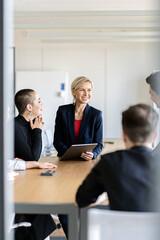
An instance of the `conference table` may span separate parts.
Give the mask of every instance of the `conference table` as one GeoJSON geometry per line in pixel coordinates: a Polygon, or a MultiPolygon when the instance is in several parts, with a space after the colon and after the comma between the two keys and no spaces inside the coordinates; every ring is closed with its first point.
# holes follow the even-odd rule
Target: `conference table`
{"type": "MultiPolygon", "coordinates": [[[[39,161],[45,161],[53,163],[57,165],[57,170],[53,176],[41,176],[42,169],[29,169],[25,171],[19,171],[19,176],[16,177],[14,187],[14,199],[15,211],[16,213],[41,214],[68,214],[68,219],[69,223],[68,228],[69,240],[79,240],[79,210],[75,203],[75,197],[77,190],[79,186],[90,171],[99,159],[92,160],[88,161],[79,161],[75,160],[69,161],[60,161],[59,157],[53,156],[48,157],[41,157],[39,161]]],[[[124,148],[124,146],[121,139],[111,139],[104,141],[104,146],[102,154],[108,152],[124,148]]]]}

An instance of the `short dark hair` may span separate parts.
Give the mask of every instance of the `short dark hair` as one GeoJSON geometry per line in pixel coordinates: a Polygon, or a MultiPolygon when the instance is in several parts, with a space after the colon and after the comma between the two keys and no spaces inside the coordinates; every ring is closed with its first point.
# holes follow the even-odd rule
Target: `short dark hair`
{"type": "Polygon", "coordinates": [[[160,71],[156,71],[158,72],[153,73],[149,76],[146,78],[146,82],[151,86],[152,90],[156,92],[157,95],[160,95],[160,71]]]}
{"type": "Polygon", "coordinates": [[[152,141],[156,131],[158,120],[158,115],[156,111],[150,106],[146,104],[139,104],[131,106],[127,109],[127,110],[122,113],[122,126],[125,133],[133,143],[138,142],[143,143],[149,141],[149,142],[152,141]]]}
{"type": "Polygon", "coordinates": [[[18,110],[19,114],[23,114],[25,112],[26,108],[27,105],[29,104],[33,104],[34,99],[33,94],[34,92],[35,94],[35,91],[31,89],[23,89],[19,91],[18,91],[15,96],[15,104],[18,110]]]}

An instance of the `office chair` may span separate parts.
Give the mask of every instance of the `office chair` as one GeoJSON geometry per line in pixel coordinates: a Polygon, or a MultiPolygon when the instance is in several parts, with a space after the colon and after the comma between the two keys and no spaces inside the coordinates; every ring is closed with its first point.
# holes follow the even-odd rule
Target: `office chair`
{"type": "Polygon", "coordinates": [[[42,134],[43,148],[42,155],[45,156],[49,156],[56,152],[55,148],[53,146],[53,133],[52,129],[45,129],[44,132],[44,134],[42,134]]]}
{"type": "Polygon", "coordinates": [[[160,215],[159,213],[129,212],[116,211],[99,209],[88,209],[88,240],[160,240],[160,215]]]}

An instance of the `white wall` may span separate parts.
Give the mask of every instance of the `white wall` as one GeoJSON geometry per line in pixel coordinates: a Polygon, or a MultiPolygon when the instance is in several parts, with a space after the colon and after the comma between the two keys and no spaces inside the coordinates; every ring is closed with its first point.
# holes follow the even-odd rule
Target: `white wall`
{"type": "Polygon", "coordinates": [[[63,105],[68,103],[68,94],[67,96],[68,88],[68,73],[64,72],[56,72],[48,71],[50,72],[44,71],[17,71],[16,74],[16,83],[15,88],[16,92],[23,88],[26,88],[33,89],[40,95],[42,103],[43,115],[43,120],[45,123],[43,130],[50,129],[53,133],[53,128],[55,120],[56,114],[57,108],[58,110],[59,105],[63,105]],[[63,83],[65,88],[62,92],[61,90],[61,84],[63,83]]]}
{"type": "Polygon", "coordinates": [[[145,78],[151,73],[154,68],[159,69],[159,62],[156,58],[157,53],[157,49],[152,46],[154,45],[146,44],[127,44],[125,45],[110,46],[107,51],[106,72],[106,81],[105,79],[106,87],[106,108],[105,106],[106,132],[107,136],[111,136],[115,137],[120,136],[121,132],[121,128],[120,124],[121,118],[121,112],[131,104],[142,103],[148,103],[151,101],[149,99],[150,97],[148,93],[148,86],[145,82],[145,78]]]}
{"type": "MultiPolygon", "coordinates": [[[[104,125],[104,137],[116,138],[121,136],[121,111],[130,105],[140,102],[150,103],[147,84],[145,82],[145,78],[151,73],[153,69],[159,69],[160,57],[158,53],[158,44],[154,43],[140,43],[88,44],[79,44],[75,43],[71,44],[42,44],[40,41],[28,42],[23,41],[23,37],[18,29],[15,35],[16,59],[16,71],[30,71],[34,70],[49,71],[64,71],[69,73],[69,83],[71,83],[76,76],[84,75],[91,79],[94,83],[93,97],[91,103],[95,107],[103,111],[104,125]]],[[[70,94],[70,100],[72,99],[70,94]]]]}

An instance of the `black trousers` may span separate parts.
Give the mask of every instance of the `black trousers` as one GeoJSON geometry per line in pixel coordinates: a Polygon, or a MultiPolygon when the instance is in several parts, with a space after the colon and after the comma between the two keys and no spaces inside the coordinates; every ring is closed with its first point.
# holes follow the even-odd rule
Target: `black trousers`
{"type": "Polygon", "coordinates": [[[68,215],[64,214],[59,214],[58,216],[61,224],[64,232],[66,236],[67,240],[68,238],[68,215]]]}
{"type": "Polygon", "coordinates": [[[18,240],[43,240],[56,229],[56,225],[54,221],[50,215],[46,214],[16,214],[15,219],[15,223],[25,222],[29,222],[31,223],[31,227],[19,227],[15,229],[15,235],[14,233],[15,238],[13,239],[18,240]]]}

